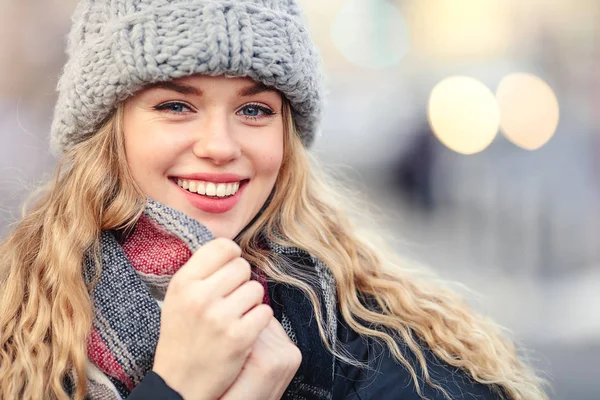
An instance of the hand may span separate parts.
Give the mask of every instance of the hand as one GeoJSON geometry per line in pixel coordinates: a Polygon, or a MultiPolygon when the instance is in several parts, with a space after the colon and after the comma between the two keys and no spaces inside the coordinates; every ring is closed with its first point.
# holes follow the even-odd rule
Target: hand
{"type": "Polygon", "coordinates": [[[233,241],[220,238],[212,241],[201,247],[181,269],[173,276],[166,293],[162,311],[160,334],[155,355],[153,370],[163,378],[168,385],[188,400],[218,399],[238,376],[258,337],[274,316],[270,306],[261,304],[264,294],[264,287],[256,281],[250,281],[251,269],[247,261],[241,258],[241,250],[233,241]]]}
{"type": "Polygon", "coordinates": [[[260,334],[252,349],[250,354],[239,375],[233,384],[220,400],[240,400],[244,399],[263,400],[279,400],[282,396],[300,366],[302,358],[301,352],[289,338],[281,325],[275,318],[271,318],[271,322],[260,334]]]}

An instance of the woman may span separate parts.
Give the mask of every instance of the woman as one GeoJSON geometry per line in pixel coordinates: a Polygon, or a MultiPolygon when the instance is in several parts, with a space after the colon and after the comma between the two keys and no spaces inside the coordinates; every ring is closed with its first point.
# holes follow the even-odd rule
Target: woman
{"type": "Polygon", "coordinates": [[[407,268],[383,247],[372,244],[373,235],[360,236],[346,214],[349,198],[323,177],[306,152],[316,132],[321,106],[319,60],[294,0],[118,0],[109,2],[84,0],[77,6],[68,48],[69,59],[59,85],[59,96],[52,128],[52,145],[62,161],[55,177],[1,246],[0,389],[2,399],[90,398],[95,399],[420,399],[546,399],[539,380],[493,323],[471,311],[454,293],[407,268]]]}

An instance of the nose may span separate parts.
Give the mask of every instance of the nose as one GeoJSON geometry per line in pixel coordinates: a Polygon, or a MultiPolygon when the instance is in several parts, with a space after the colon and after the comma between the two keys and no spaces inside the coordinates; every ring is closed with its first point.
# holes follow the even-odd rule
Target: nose
{"type": "Polygon", "coordinates": [[[241,148],[238,142],[233,135],[231,124],[227,116],[219,112],[207,112],[204,119],[203,123],[199,128],[199,132],[193,147],[193,151],[196,157],[209,160],[216,165],[222,165],[241,157],[241,148]]]}

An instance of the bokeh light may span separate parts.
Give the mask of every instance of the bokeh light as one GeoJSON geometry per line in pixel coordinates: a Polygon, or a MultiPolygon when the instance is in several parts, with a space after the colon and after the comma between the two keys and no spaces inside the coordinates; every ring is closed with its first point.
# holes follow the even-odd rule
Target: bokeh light
{"type": "Polygon", "coordinates": [[[385,0],[347,0],[342,6],[333,21],[331,28],[332,39],[339,51],[351,62],[362,67],[377,69],[390,67],[398,64],[408,51],[409,45],[409,31],[406,21],[398,9],[385,0]]]}
{"type": "Polygon", "coordinates": [[[435,86],[431,93],[428,108],[429,119],[432,129],[441,142],[450,149],[462,154],[474,154],[482,151],[494,140],[499,128],[500,116],[498,106],[493,93],[482,83],[474,78],[463,76],[456,76],[444,79],[435,86]]]}
{"type": "Polygon", "coordinates": [[[496,95],[501,113],[500,127],[503,133],[509,140],[518,146],[528,150],[536,150],[549,141],[556,131],[559,121],[559,105],[556,95],[548,84],[540,78],[534,75],[525,73],[516,73],[507,76],[499,84],[496,95]]]}
{"type": "Polygon", "coordinates": [[[470,57],[475,58],[497,58],[499,54],[504,54],[514,39],[514,30],[511,26],[512,21],[505,0],[420,0],[407,3],[406,15],[413,28],[413,43],[417,52],[438,59],[470,57]]]}

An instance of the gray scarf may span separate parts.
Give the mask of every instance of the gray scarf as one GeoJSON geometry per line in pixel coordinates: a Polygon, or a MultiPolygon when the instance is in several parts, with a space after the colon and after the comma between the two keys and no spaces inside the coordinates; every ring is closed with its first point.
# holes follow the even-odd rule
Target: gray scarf
{"type": "MultiPolygon", "coordinates": [[[[161,308],[156,298],[165,291],[171,274],[158,274],[149,279],[147,271],[141,271],[139,260],[134,263],[126,253],[116,233],[105,231],[101,237],[101,251],[102,271],[97,284],[91,292],[95,311],[92,331],[88,345],[88,353],[91,363],[88,373],[88,383],[89,397],[94,400],[112,400],[125,398],[151,368],[159,334],[161,308]]],[[[326,349],[321,340],[312,306],[306,295],[296,287],[268,281],[268,296],[275,315],[289,336],[301,350],[303,356],[301,366],[284,394],[283,399],[331,399],[335,358],[326,349]]],[[[311,285],[319,295],[323,314],[326,318],[330,343],[335,343],[337,322],[336,315],[335,283],[327,267],[317,259],[301,249],[281,247],[265,240],[263,245],[291,266],[302,271],[307,283],[311,285]]],[[[198,222],[175,210],[154,201],[149,201],[142,217],[152,222],[158,231],[165,235],[165,241],[142,241],[149,247],[169,243],[191,253],[213,238],[212,234],[198,222]]],[[[85,266],[85,275],[88,280],[92,278],[95,270],[94,264],[88,259],[85,266]]],[[[136,229],[132,235],[142,234],[136,229]]]]}

